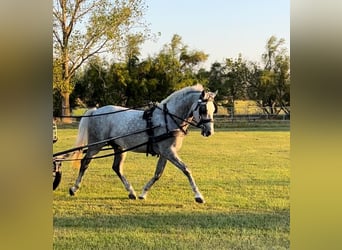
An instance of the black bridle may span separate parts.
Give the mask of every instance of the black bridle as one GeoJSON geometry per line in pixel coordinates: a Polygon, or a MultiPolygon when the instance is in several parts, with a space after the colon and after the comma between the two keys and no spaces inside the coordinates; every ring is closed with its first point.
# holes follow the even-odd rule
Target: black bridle
{"type": "Polygon", "coordinates": [[[202,128],[203,124],[213,122],[213,120],[211,119],[206,119],[202,117],[208,113],[207,107],[207,103],[208,101],[212,101],[214,105],[215,108],[214,113],[217,113],[217,107],[216,103],[212,100],[206,99],[202,99],[202,97],[201,96],[194,110],[190,112],[190,113],[189,117],[185,118],[185,119],[174,114],[169,112],[168,108],[166,103],[164,103],[163,108],[162,108],[158,106],[158,105],[154,107],[157,108],[163,111],[167,133],[169,133],[168,122],[167,116],[169,116],[171,119],[177,126],[186,136],[187,133],[187,129],[186,131],[183,127],[187,125],[190,125],[198,128],[202,128]],[[197,123],[197,121],[193,122],[194,119],[189,120],[189,118],[193,117],[193,114],[198,108],[199,112],[200,119],[197,123]],[[176,120],[177,119],[186,124],[183,125],[179,124],[176,120]]]}
{"type": "Polygon", "coordinates": [[[196,107],[193,112],[198,110],[200,119],[198,123],[197,121],[196,127],[201,127],[202,124],[213,122],[213,120],[211,119],[207,119],[203,118],[203,116],[208,114],[207,103],[210,101],[212,101],[214,105],[215,108],[213,114],[217,113],[217,106],[215,102],[213,100],[205,99],[200,98],[196,107]]]}

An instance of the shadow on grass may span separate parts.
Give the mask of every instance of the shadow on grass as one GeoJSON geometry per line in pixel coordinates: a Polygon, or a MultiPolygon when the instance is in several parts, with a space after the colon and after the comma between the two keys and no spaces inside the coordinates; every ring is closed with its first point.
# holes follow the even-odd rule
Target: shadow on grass
{"type": "MultiPolygon", "coordinates": [[[[93,210],[87,201],[87,213],[79,216],[75,214],[71,215],[54,216],[53,220],[54,232],[54,249],[197,249],[289,249],[290,214],[288,209],[269,212],[225,211],[214,211],[209,207],[203,206],[199,208],[190,204],[178,205],[166,203],[161,205],[149,204],[138,208],[129,204],[115,208],[111,205],[104,204],[107,213],[103,210],[99,211],[93,210]]],[[[81,213],[86,208],[82,206],[81,213]]],[[[98,208],[98,204],[93,207],[98,208]]]]}
{"type": "Polygon", "coordinates": [[[184,230],[190,230],[195,228],[208,230],[212,229],[221,230],[229,228],[242,229],[273,230],[277,230],[289,232],[289,226],[290,220],[289,215],[289,211],[284,211],[277,213],[206,213],[202,212],[198,213],[194,212],[192,213],[188,212],[184,213],[180,212],[168,213],[148,213],[136,215],[101,215],[74,217],[54,217],[53,223],[55,228],[96,228],[102,228],[120,230],[125,230],[141,228],[144,229],[161,229],[164,231],[174,228],[181,228],[184,230]]]}

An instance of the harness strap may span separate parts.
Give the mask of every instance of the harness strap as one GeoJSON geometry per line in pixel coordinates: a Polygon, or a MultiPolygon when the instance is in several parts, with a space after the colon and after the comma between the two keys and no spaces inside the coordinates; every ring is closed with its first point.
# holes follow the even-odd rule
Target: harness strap
{"type": "Polygon", "coordinates": [[[164,118],[166,129],[166,133],[169,133],[168,125],[167,114],[169,114],[167,106],[167,103],[164,103],[163,108],[164,118]]]}
{"type": "Polygon", "coordinates": [[[181,129],[184,134],[187,134],[185,130],[175,121],[175,118],[179,119],[179,120],[184,122],[195,127],[198,127],[197,124],[194,123],[169,112],[167,108],[167,104],[166,103],[163,105],[163,109],[158,106],[155,107],[163,111],[164,115],[164,117],[167,133],[169,133],[168,123],[167,118],[167,116],[170,116],[175,123],[178,127],[180,129],[181,129]]]}
{"type": "Polygon", "coordinates": [[[153,148],[154,133],[154,129],[152,120],[153,114],[154,111],[156,106],[154,106],[149,109],[143,112],[143,119],[147,120],[146,121],[146,131],[148,135],[148,140],[146,150],[146,155],[147,157],[149,153],[150,154],[153,156],[157,155],[153,148]]]}
{"type": "Polygon", "coordinates": [[[183,119],[169,112],[166,103],[163,104],[163,109],[162,109],[156,105],[149,109],[143,112],[143,119],[146,120],[146,131],[148,135],[149,138],[147,143],[146,151],[146,155],[151,154],[152,156],[159,155],[154,151],[153,147],[154,143],[157,143],[164,140],[175,136],[175,131],[170,131],[169,127],[168,126],[168,117],[169,115],[172,120],[182,132],[186,135],[187,131],[181,126],[176,122],[175,118],[179,119],[188,123],[188,124],[195,125],[190,122],[183,119]],[[157,108],[163,111],[165,124],[166,132],[167,133],[157,136],[154,135],[154,129],[152,119],[155,108],[157,108]]]}
{"type": "MultiPolygon", "coordinates": [[[[86,159],[96,159],[103,158],[115,155],[119,155],[125,152],[127,152],[145,145],[148,145],[150,142],[150,140],[149,140],[145,142],[129,148],[112,153],[98,156],[94,156],[86,159]]],[[[163,134],[159,136],[153,137],[152,140],[153,143],[156,143],[166,139],[170,138],[174,136],[174,132],[171,131],[167,134],[163,134]]],[[[71,161],[80,160],[82,159],[61,159],[57,161],[71,161]]],[[[154,128],[156,128],[155,126],[154,128]]]]}
{"type": "Polygon", "coordinates": [[[168,111],[167,104],[168,103],[164,103],[163,108],[164,117],[166,128],[166,133],[168,134],[170,132],[168,126],[167,115],[169,115],[172,120],[182,132],[186,135],[187,135],[187,131],[182,128],[184,127],[180,125],[176,122],[175,118],[180,119],[182,121],[184,121],[188,123],[188,124],[192,124],[191,123],[182,118],[179,117],[173,114],[172,114],[168,111]]]}

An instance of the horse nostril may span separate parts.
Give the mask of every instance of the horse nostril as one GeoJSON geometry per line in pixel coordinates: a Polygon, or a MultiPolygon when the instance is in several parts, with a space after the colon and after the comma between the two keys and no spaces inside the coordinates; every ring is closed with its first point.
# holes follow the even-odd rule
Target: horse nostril
{"type": "Polygon", "coordinates": [[[207,131],[206,135],[207,137],[211,135],[211,132],[209,131],[207,131]]]}

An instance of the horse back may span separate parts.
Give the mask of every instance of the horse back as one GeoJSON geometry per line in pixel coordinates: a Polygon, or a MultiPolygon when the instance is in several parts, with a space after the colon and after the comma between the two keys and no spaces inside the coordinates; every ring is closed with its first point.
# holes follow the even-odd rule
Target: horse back
{"type": "Polygon", "coordinates": [[[93,112],[93,117],[90,118],[88,131],[89,135],[89,142],[94,142],[103,140],[111,138],[119,138],[114,142],[124,148],[132,146],[135,146],[131,143],[137,144],[144,139],[146,140],[146,132],[142,132],[141,134],[136,134],[129,136],[137,131],[146,129],[146,124],[142,117],[143,115],[143,111],[130,109],[119,106],[108,105],[100,108],[93,112]]]}

